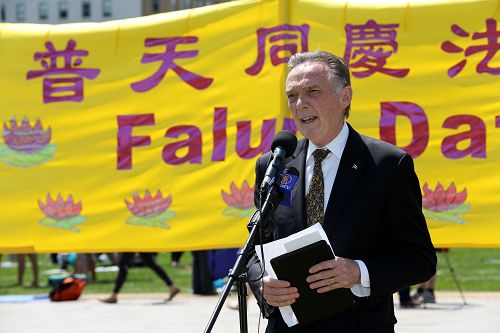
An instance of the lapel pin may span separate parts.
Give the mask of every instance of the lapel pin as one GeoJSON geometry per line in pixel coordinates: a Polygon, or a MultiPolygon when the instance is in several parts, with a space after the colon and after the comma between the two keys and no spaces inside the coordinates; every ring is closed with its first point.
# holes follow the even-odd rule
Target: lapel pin
{"type": "Polygon", "coordinates": [[[358,166],[355,164],[353,164],[352,169],[357,170],[358,166]]]}

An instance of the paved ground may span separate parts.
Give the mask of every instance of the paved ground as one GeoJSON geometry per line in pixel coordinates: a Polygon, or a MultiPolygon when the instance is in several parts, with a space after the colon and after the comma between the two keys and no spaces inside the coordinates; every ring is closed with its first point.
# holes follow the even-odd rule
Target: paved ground
{"type": "MultiPolygon", "coordinates": [[[[43,300],[21,303],[0,303],[0,333],[23,333],[27,332],[68,333],[118,333],[139,332],[156,333],[165,332],[202,333],[217,302],[217,297],[209,296],[205,297],[181,294],[169,303],[164,303],[159,294],[143,294],[141,295],[122,295],[119,304],[113,305],[103,304],[97,299],[108,295],[85,295],[78,301],[73,302],[53,303],[43,300]]],[[[468,305],[464,306],[458,293],[437,293],[438,303],[426,308],[406,310],[396,309],[396,315],[399,322],[396,326],[396,333],[463,333],[477,332],[486,333],[500,333],[500,293],[465,293],[468,305]]],[[[239,333],[238,311],[224,307],[212,331],[216,333],[239,333]]],[[[249,332],[257,332],[259,316],[257,307],[253,302],[249,302],[249,332]]],[[[260,332],[264,332],[265,320],[262,320],[260,332]]]]}

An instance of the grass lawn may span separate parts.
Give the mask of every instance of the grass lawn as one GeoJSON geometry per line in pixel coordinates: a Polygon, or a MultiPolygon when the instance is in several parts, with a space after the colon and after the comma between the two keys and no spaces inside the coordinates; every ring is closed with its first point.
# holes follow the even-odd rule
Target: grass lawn
{"type": "MultiPolygon", "coordinates": [[[[46,254],[39,254],[40,278],[41,287],[35,288],[29,286],[32,279],[32,274],[27,256],[25,259],[27,265],[24,278],[24,282],[25,286],[17,286],[17,267],[0,267],[0,295],[25,294],[34,294],[47,293],[52,289],[48,285],[48,276],[43,274],[43,272],[51,269],[58,269],[58,265],[53,265],[46,254]]],[[[150,269],[146,267],[134,267],[129,269],[129,273],[126,281],[122,288],[121,293],[129,293],[160,292],[168,294],[168,289],[161,279],[150,269]]],[[[157,256],[157,263],[164,268],[169,276],[174,282],[184,292],[191,292],[191,253],[186,251],[181,258],[181,265],[178,269],[170,266],[170,253],[162,253],[157,256]]],[[[117,272],[97,272],[97,281],[88,284],[85,290],[85,294],[94,293],[110,293],[113,289],[115,280],[117,276],[117,272]]],[[[3,255],[3,260],[5,263],[8,255],[3,255]]]]}
{"type": "MultiPolygon", "coordinates": [[[[500,291],[500,249],[452,249],[448,254],[452,266],[464,291],[500,291]]],[[[31,281],[31,270],[26,257],[27,267],[25,274],[25,286],[17,286],[17,267],[0,267],[0,295],[25,294],[35,294],[48,293],[51,288],[47,286],[47,276],[42,273],[50,269],[58,268],[57,265],[53,265],[45,254],[39,254],[40,272],[40,281],[42,285],[40,288],[33,288],[28,286],[31,281]]],[[[121,293],[159,292],[167,294],[168,290],[162,281],[148,268],[137,267],[129,270],[129,275],[121,293]]],[[[187,252],[182,256],[180,268],[174,268],[170,266],[170,253],[162,253],[158,255],[157,260],[160,265],[165,268],[172,280],[186,293],[191,293],[191,254],[187,252]]],[[[85,290],[85,294],[94,293],[111,293],[118,272],[98,272],[97,281],[89,284],[85,290]]],[[[438,253],[438,267],[437,290],[457,290],[456,285],[452,278],[443,253],[438,253]]],[[[5,254],[3,261],[7,260],[5,254]]]]}
{"type": "MultiPolygon", "coordinates": [[[[451,249],[448,254],[449,259],[461,286],[464,291],[500,291],[500,249],[451,249]]],[[[438,261],[437,290],[457,290],[456,285],[452,278],[443,253],[438,253],[438,261]]]]}

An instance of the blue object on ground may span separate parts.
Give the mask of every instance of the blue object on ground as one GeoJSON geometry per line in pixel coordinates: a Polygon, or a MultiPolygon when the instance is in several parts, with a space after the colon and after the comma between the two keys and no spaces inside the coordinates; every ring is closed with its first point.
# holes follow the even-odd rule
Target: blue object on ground
{"type": "Polygon", "coordinates": [[[213,283],[213,287],[217,292],[221,292],[223,287],[225,286],[225,282],[223,278],[219,278],[221,279],[214,280],[213,283]]]}
{"type": "Polygon", "coordinates": [[[22,303],[34,301],[48,300],[49,298],[47,294],[39,294],[37,295],[6,295],[0,296],[0,303],[22,303]]]}

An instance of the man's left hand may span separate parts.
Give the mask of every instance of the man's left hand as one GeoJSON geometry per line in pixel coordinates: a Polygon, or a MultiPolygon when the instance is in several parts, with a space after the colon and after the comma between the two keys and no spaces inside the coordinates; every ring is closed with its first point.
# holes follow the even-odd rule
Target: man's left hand
{"type": "Polygon", "coordinates": [[[361,273],[358,264],[352,259],[338,257],[335,259],[324,261],[311,267],[308,272],[312,273],[306,279],[310,286],[311,289],[317,289],[318,294],[341,288],[350,288],[355,285],[360,283],[361,279],[361,273]]]}

